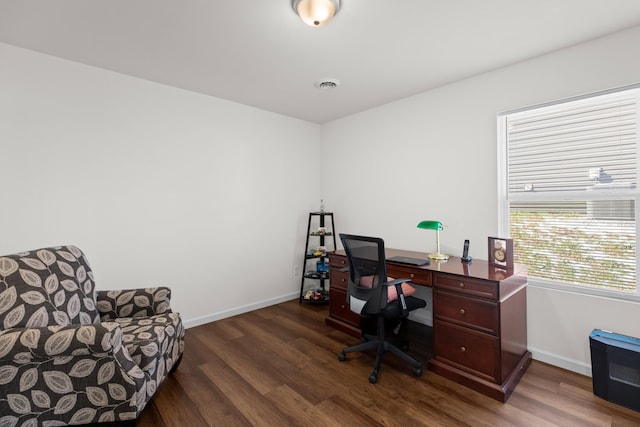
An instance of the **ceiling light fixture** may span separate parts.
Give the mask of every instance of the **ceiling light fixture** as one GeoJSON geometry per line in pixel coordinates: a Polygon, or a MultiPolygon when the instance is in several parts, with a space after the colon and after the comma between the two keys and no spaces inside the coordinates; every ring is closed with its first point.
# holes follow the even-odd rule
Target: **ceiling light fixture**
{"type": "Polygon", "coordinates": [[[292,0],[292,4],[293,8],[305,24],[314,27],[320,27],[329,23],[338,11],[340,7],[340,0],[292,0]]]}

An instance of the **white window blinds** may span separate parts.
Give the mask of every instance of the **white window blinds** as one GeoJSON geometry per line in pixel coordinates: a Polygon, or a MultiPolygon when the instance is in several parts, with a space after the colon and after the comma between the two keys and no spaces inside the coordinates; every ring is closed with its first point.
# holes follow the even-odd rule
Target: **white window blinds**
{"type": "Polygon", "coordinates": [[[509,194],[528,192],[578,191],[617,188],[629,188],[636,184],[637,107],[639,90],[635,89],[508,115],[506,122],[507,127],[509,172],[508,189],[509,194]]]}
{"type": "Polygon", "coordinates": [[[554,283],[586,286],[615,291],[637,292],[636,277],[636,223],[638,151],[638,115],[640,89],[634,88],[505,114],[499,117],[500,133],[505,150],[505,197],[510,236],[514,238],[516,262],[529,265],[529,276],[554,283]]]}

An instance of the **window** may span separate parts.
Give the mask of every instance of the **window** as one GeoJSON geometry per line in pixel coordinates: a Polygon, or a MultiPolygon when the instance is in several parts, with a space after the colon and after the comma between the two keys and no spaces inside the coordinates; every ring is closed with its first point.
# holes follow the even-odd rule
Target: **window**
{"type": "Polygon", "coordinates": [[[640,87],[632,87],[502,114],[498,116],[500,180],[500,230],[514,239],[515,262],[529,265],[529,278],[538,283],[565,286],[580,287],[584,290],[612,291],[618,294],[638,295],[637,278],[637,212],[639,193],[637,187],[638,165],[638,125],[640,87]]]}

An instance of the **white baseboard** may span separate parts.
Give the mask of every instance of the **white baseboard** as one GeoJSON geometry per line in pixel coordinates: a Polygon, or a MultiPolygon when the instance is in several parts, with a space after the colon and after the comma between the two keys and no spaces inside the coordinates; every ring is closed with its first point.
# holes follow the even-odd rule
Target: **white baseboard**
{"type": "Polygon", "coordinates": [[[556,355],[545,352],[529,347],[529,350],[532,354],[532,359],[542,362],[568,370],[574,372],[591,377],[592,373],[590,364],[586,364],[577,360],[569,359],[556,355]]]}
{"type": "Polygon", "coordinates": [[[297,292],[292,293],[269,299],[260,301],[243,306],[237,307],[227,310],[202,316],[196,318],[183,320],[184,328],[189,328],[201,325],[219,320],[252,311],[280,303],[294,299],[299,298],[299,293],[297,292]]]}

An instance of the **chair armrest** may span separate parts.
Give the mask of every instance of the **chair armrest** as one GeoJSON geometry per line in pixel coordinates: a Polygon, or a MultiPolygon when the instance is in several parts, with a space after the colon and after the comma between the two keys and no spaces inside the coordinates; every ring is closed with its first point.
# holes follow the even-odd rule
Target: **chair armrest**
{"type": "Polygon", "coordinates": [[[385,282],[381,285],[386,286],[395,286],[397,289],[399,285],[401,289],[401,287],[402,283],[406,283],[411,281],[412,280],[408,278],[405,278],[401,279],[396,279],[392,281],[386,282],[385,282]]]}
{"type": "Polygon", "coordinates": [[[97,291],[96,305],[102,321],[107,321],[125,317],[146,317],[159,314],[163,314],[172,312],[170,305],[171,290],[167,287],[157,287],[153,288],[145,288],[121,290],[101,291],[97,291]]]}
{"type": "Polygon", "coordinates": [[[54,357],[68,357],[88,355],[102,355],[118,352],[122,346],[122,331],[120,325],[114,322],[106,322],[97,324],[40,327],[34,328],[14,328],[0,331],[0,366],[4,360],[20,363],[32,363],[38,360],[48,360],[54,357]]]}
{"type": "Polygon", "coordinates": [[[407,316],[409,312],[406,302],[403,290],[402,289],[402,284],[411,281],[408,277],[403,279],[396,279],[392,281],[383,283],[384,286],[394,286],[397,292],[398,297],[397,301],[399,302],[402,316],[407,316]]]}

